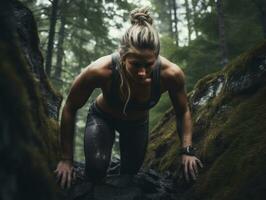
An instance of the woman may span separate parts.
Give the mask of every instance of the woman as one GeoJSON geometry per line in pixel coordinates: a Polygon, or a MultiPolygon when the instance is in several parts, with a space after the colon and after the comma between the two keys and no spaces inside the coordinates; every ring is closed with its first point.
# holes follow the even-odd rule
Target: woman
{"type": "Polygon", "coordinates": [[[61,178],[61,187],[65,185],[70,186],[73,173],[73,141],[75,116],[78,109],[83,106],[95,88],[101,88],[102,92],[97,98],[90,108],[87,120],[84,139],[84,147],[86,163],[85,172],[88,179],[92,181],[97,181],[105,177],[110,160],[111,152],[115,136],[115,130],[120,132],[121,174],[136,174],[140,168],[143,162],[148,142],[148,125],[149,109],[155,105],[159,100],[162,93],[168,91],[171,101],[176,112],[176,116],[178,124],[178,131],[181,136],[182,153],[181,158],[186,179],[189,180],[189,177],[196,179],[198,164],[202,167],[201,161],[194,156],[192,144],[192,126],[191,117],[187,102],[187,97],[185,91],[184,74],[180,68],[163,57],[159,56],[160,46],[159,37],[157,32],[152,25],[153,21],[150,16],[147,8],[141,8],[131,11],[131,21],[132,25],[123,36],[120,45],[119,51],[111,55],[105,56],[100,58],[85,68],[75,80],[73,84],[63,109],[61,124],[61,140],[63,155],[62,159],[58,164],[56,171],[57,175],[61,178]]]}

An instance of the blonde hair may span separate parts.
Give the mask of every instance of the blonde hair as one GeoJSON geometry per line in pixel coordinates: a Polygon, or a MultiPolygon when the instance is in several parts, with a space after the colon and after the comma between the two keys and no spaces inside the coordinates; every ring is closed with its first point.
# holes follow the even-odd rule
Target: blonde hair
{"type": "Polygon", "coordinates": [[[130,98],[131,92],[130,87],[125,75],[125,70],[126,72],[124,61],[126,58],[127,54],[133,51],[136,51],[140,49],[148,49],[153,50],[156,57],[159,55],[160,49],[160,44],[159,37],[158,33],[153,26],[153,20],[150,15],[148,7],[140,7],[142,8],[137,8],[130,12],[130,16],[131,26],[127,29],[120,42],[120,46],[119,50],[120,56],[120,64],[118,70],[121,79],[120,88],[121,93],[122,101],[125,102],[123,109],[123,113],[126,115],[125,111],[130,98]]]}

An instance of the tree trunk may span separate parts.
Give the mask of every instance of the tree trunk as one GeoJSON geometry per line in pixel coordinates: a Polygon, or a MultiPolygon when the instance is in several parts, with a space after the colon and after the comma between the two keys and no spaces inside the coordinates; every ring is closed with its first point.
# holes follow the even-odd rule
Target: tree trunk
{"type": "Polygon", "coordinates": [[[177,7],[176,0],[172,0],[173,5],[174,17],[174,30],[175,36],[176,46],[179,46],[179,39],[178,24],[177,9],[177,7]]]}
{"type": "Polygon", "coordinates": [[[187,22],[188,34],[188,45],[190,44],[191,40],[192,27],[191,26],[191,12],[189,6],[189,1],[187,0],[185,0],[186,15],[187,22]]]}
{"type": "Polygon", "coordinates": [[[222,7],[222,0],[217,0],[216,3],[216,7],[218,15],[218,21],[219,37],[219,41],[221,57],[221,61],[220,61],[222,66],[226,65],[228,62],[228,52],[227,47],[225,34],[225,30],[224,15],[222,7]]]}
{"type": "Polygon", "coordinates": [[[196,8],[197,4],[197,0],[192,0],[192,4],[193,16],[193,26],[195,33],[196,37],[198,37],[197,21],[197,12],[196,8]]]}
{"type": "Polygon", "coordinates": [[[173,14],[172,9],[172,0],[169,0],[167,1],[168,5],[170,19],[168,20],[170,20],[169,27],[169,32],[173,40],[174,39],[175,39],[173,27],[173,23],[174,23],[172,18],[173,14]]]}
{"type": "Polygon", "coordinates": [[[55,30],[57,18],[58,6],[58,1],[60,0],[53,0],[52,3],[52,8],[50,20],[50,25],[49,34],[47,50],[46,54],[45,69],[48,76],[52,75],[51,74],[52,58],[53,54],[54,42],[55,30]]]}
{"type": "Polygon", "coordinates": [[[62,8],[60,16],[60,19],[61,23],[59,32],[58,41],[57,56],[56,67],[55,71],[54,76],[56,79],[56,80],[60,80],[61,78],[62,66],[62,62],[64,54],[63,47],[65,36],[65,26],[66,22],[65,11],[65,0],[63,0],[62,4],[62,8]]]}

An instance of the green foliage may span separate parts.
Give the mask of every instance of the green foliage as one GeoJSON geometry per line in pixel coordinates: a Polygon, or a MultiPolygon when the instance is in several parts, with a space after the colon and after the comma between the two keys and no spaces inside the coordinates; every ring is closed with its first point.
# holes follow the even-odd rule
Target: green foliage
{"type": "Polygon", "coordinates": [[[173,38],[166,34],[164,34],[160,37],[161,47],[160,54],[165,57],[174,62],[177,60],[174,60],[175,58],[176,44],[175,46],[173,38]]]}
{"type": "Polygon", "coordinates": [[[151,131],[160,120],[160,119],[170,107],[171,105],[170,99],[168,95],[169,94],[164,93],[161,97],[160,100],[156,106],[150,110],[149,119],[149,128],[151,131]]]}
{"type": "MultiPolygon", "coordinates": [[[[215,2],[214,0],[201,1],[193,0],[195,7],[193,15],[193,31],[198,30],[198,36],[192,40],[190,44],[180,47],[176,47],[174,44],[174,38],[172,35],[172,31],[160,26],[162,24],[169,24],[171,18],[163,17],[162,12],[166,14],[170,12],[171,6],[166,6],[166,1],[151,1],[154,7],[154,11],[158,13],[158,17],[156,19],[158,22],[158,27],[161,34],[161,43],[162,49],[161,54],[165,56],[172,62],[176,63],[184,69],[187,79],[187,86],[188,90],[191,90],[196,82],[204,76],[217,71],[223,67],[220,63],[219,35],[218,28],[218,19],[215,2]]],[[[263,34],[259,10],[257,5],[265,6],[262,0],[252,1],[245,0],[235,1],[226,0],[222,3],[224,14],[225,26],[226,42],[228,47],[229,59],[231,60],[241,53],[245,51],[261,41],[263,38],[263,34]]],[[[187,22],[182,21],[182,16],[179,16],[179,27],[187,22]]],[[[188,12],[193,12],[190,8],[188,12]]],[[[190,6],[192,9],[192,4],[190,6]]]]}
{"type": "Polygon", "coordinates": [[[190,46],[183,47],[176,50],[175,53],[176,57],[175,59],[181,63],[183,63],[184,69],[187,79],[187,88],[189,92],[194,86],[197,81],[204,76],[219,70],[218,65],[218,59],[217,44],[200,36],[196,39],[191,42],[190,46]],[[205,53],[208,52],[208,54],[205,53]]]}
{"type": "Polygon", "coordinates": [[[156,25],[157,23],[159,30],[160,30],[164,33],[171,32],[172,27],[171,22],[171,17],[169,7],[170,9],[169,1],[161,0],[150,0],[150,1],[153,5],[153,11],[159,16],[156,18],[161,19],[155,22],[156,25]]]}

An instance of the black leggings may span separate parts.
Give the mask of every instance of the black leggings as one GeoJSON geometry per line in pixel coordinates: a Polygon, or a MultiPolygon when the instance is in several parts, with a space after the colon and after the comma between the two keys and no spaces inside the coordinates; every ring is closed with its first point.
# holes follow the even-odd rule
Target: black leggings
{"type": "Polygon", "coordinates": [[[114,142],[115,136],[115,130],[119,132],[120,158],[121,156],[120,170],[120,174],[136,174],[140,168],[144,160],[145,155],[148,142],[148,118],[140,120],[118,120],[111,117],[106,113],[103,112],[94,102],[90,108],[88,114],[85,132],[84,141],[85,160],[86,160],[85,172],[86,178],[92,181],[98,181],[106,176],[106,172],[109,166],[112,151],[112,147],[114,142]]]}

